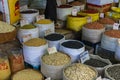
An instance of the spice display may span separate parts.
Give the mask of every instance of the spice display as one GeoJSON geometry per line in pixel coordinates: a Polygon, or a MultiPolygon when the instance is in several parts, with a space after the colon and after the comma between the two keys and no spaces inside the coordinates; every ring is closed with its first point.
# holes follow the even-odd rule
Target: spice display
{"type": "Polygon", "coordinates": [[[24,69],[24,61],[22,53],[23,52],[19,49],[11,49],[11,51],[9,53],[10,67],[11,65],[11,72],[13,73],[24,69]]]}
{"type": "Polygon", "coordinates": [[[23,43],[28,46],[32,46],[37,47],[38,46],[45,45],[47,43],[45,39],[38,38],[34,38],[29,40],[23,43]]]}
{"type": "Polygon", "coordinates": [[[83,3],[78,1],[73,1],[75,2],[71,2],[70,5],[74,6],[78,6],[83,5],[83,3]]]}
{"type": "Polygon", "coordinates": [[[25,14],[37,13],[37,11],[33,10],[28,10],[24,11],[20,12],[20,13],[25,14]]]}
{"type": "Polygon", "coordinates": [[[76,41],[68,41],[63,43],[60,45],[64,45],[63,46],[68,48],[79,49],[83,47],[83,46],[80,42],[76,41]]]}
{"type": "Polygon", "coordinates": [[[97,59],[95,59],[91,58],[91,59],[86,61],[84,64],[89,65],[95,67],[104,67],[108,65],[108,64],[104,62],[97,59]]]}
{"type": "Polygon", "coordinates": [[[20,28],[23,29],[32,29],[36,27],[30,24],[27,25],[25,25],[20,28]]]}
{"type": "Polygon", "coordinates": [[[51,24],[53,22],[51,20],[47,19],[42,19],[36,22],[38,24],[51,24]]]}
{"type": "Polygon", "coordinates": [[[45,35],[45,39],[52,41],[54,41],[62,39],[64,36],[60,34],[52,33],[54,34],[50,34],[46,36],[45,35]]]}
{"type": "Polygon", "coordinates": [[[100,19],[99,22],[102,24],[109,24],[113,25],[115,22],[115,21],[109,18],[102,18],[104,19],[100,19]]]}
{"type": "Polygon", "coordinates": [[[15,26],[14,28],[12,25],[10,25],[7,23],[0,21],[0,33],[6,33],[11,32],[15,30],[15,26]]]}
{"type": "Polygon", "coordinates": [[[70,63],[70,59],[71,59],[68,55],[61,52],[57,52],[52,54],[46,55],[45,54],[42,58],[43,62],[46,64],[56,66],[64,65],[68,63],[70,63]]]}
{"type": "Polygon", "coordinates": [[[68,67],[64,70],[64,74],[67,79],[68,80],[94,80],[96,78],[97,74],[97,72],[95,70],[88,66],[80,63],[76,63],[68,67]]]}
{"type": "Polygon", "coordinates": [[[113,66],[106,69],[108,75],[114,79],[115,80],[120,80],[120,66],[119,65],[117,66],[113,66]]]}
{"type": "Polygon", "coordinates": [[[57,8],[71,8],[73,6],[67,5],[61,5],[57,8]]]}
{"type": "Polygon", "coordinates": [[[85,25],[86,28],[93,29],[103,29],[105,27],[103,25],[98,22],[92,22],[94,23],[89,23],[85,25]]]}
{"type": "Polygon", "coordinates": [[[11,74],[9,63],[8,58],[2,54],[0,54],[0,80],[5,80],[9,79],[9,78],[11,74]]]}
{"type": "Polygon", "coordinates": [[[110,31],[106,31],[104,34],[111,37],[116,38],[120,38],[120,30],[108,30],[110,31]]]}
{"type": "Polygon", "coordinates": [[[44,80],[43,76],[42,75],[42,74],[32,69],[27,69],[20,71],[15,74],[12,76],[12,80],[44,80]]]}

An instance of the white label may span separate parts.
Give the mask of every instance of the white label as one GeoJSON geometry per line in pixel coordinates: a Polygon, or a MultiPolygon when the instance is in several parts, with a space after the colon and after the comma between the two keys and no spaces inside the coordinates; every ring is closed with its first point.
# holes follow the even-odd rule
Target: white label
{"type": "Polygon", "coordinates": [[[24,19],[21,19],[20,21],[20,25],[23,26],[29,24],[29,21],[24,19]]]}
{"type": "Polygon", "coordinates": [[[88,51],[86,51],[82,53],[81,52],[80,57],[81,63],[83,63],[88,60],[90,59],[90,57],[88,51]]]}
{"type": "Polygon", "coordinates": [[[71,2],[75,0],[67,0],[67,2],[71,2]]]}
{"type": "Polygon", "coordinates": [[[113,26],[113,27],[114,30],[118,30],[119,28],[119,24],[118,23],[114,23],[113,26]]]}
{"type": "Polygon", "coordinates": [[[29,6],[25,5],[20,7],[20,11],[22,11],[28,9],[28,7],[29,6]]]}
{"type": "Polygon", "coordinates": [[[101,76],[96,79],[97,80],[102,80],[101,76]]]}
{"type": "Polygon", "coordinates": [[[88,17],[87,19],[87,23],[91,23],[92,21],[92,17],[88,17]]]}
{"type": "Polygon", "coordinates": [[[51,80],[51,78],[49,77],[44,80],[51,80]]]}
{"type": "Polygon", "coordinates": [[[25,42],[31,39],[32,39],[32,35],[31,34],[27,34],[27,35],[22,36],[23,42],[25,42]]]}
{"type": "Polygon", "coordinates": [[[72,12],[72,16],[77,16],[77,9],[73,9],[72,12]]]}
{"type": "Polygon", "coordinates": [[[100,13],[100,18],[104,18],[104,13],[100,13]]]}
{"type": "Polygon", "coordinates": [[[120,39],[118,39],[118,43],[120,46],[120,39]]]}
{"type": "Polygon", "coordinates": [[[51,34],[53,32],[51,31],[53,30],[49,29],[45,31],[45,36],[51,34]]]}
{"type": "Polygon", "coordinates": [[[47,50],[49,54],[53,54],[57,52],[57,51],[56,47],[50,47],[52,48],[48,48],[47,50]]]}
{"type": "Polygon", "coordinates": [[[36,21],[38,21],[42,19],[45,19],[45,15],[39,15],[37,16],[36,17],[36,21]]]}
{"type": "Polygon", "coordinates": [[[62,5],[61,0],[56,0],[58,6],[62,5]]]}

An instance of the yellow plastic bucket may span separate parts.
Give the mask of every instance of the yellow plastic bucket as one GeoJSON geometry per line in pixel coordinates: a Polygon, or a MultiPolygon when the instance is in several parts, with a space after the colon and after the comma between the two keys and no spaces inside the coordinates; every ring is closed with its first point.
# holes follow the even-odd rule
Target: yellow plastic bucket
{"type": "Polygon", "coordinates": [[[80,31],[83,25],[87,23],[87,16],[74,16],[68,15],[67,18],[67,28],[72,30],[75,31],[80,31]]]}

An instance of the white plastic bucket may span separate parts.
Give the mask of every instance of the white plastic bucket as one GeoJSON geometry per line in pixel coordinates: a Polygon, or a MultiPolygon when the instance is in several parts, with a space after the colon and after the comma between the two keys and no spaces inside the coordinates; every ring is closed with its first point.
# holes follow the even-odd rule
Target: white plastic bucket
{"type": "Polygon", "coordinates": [[[75,40],[66,40],[60,43],[60,47],[59,51],[66,53],[69,55],[70,55],[72,63],[77,61],[78,60],[81,53],[85,51],[85,46],[82,42],[75,40]],[[78,42],[83,46],[81,48],[77,49],[69,48],[62,45],[63,43],[67,42],[70,41],[78,42]]]}
{"type": "Polygon", "coordinates": [[[27,9],[22,11],[21,10],[21,19],[27,20],[29,24],[30,23],[35,22],[36,18],[36,16],[40,15],[39,14],[39,11],[35,9],[27,9]],[[33,13],[29,13],[25,12],[27,13],[22,13],[23,12],[25,11],[36,11],[33,13]]]}
{"type": "Polygon", "coordinates": [[[23,42],[23,36],[29,35],[30,34],[32,38],[38,38],[39,36],[39,31],[37,27],[36,28],[30,29],[19,29],[18,32],[18,38],[21,43],[23,42]]]}
{"type": "Polygon", "coordinates": [[[65,21],[67,17],[67,15],[70,15],[72,11],[73,7],[65,8],[63,8],[57,7],[57,18],[61,20],[65,21]]]}
{"type": "Polygon", "coordinates": [[[33,66],[38,66],[41,64],[40,61],[41,63],[40,58],[41,58],[43,54],[47,52],[48,44],[37,47],[29,46],[27,46],[23,44],[23,50],[24,58],[25,62],[33,66]]]}
{"type": "Polygon", "coordinates": [[[53,22],[49,24],[39,24],[35,23],[35,24],[39,29],[39,37],[43,38],[45,35],[45,31],[48,30],[52,33],[56,32],[55,31],[55,29],[54,22],[53,22]]]}
{"type": "Polygon", "coordinates": [[[64,35],[56,33],[51,33],[53,34],[50,34],[46,36],[44,37],[47,41],[48,43],[48,47],[56,47],[57,50],[59,50],[60,44],[60,42],[64,41],[65,39],[64,35]],[[47,38],[47,36],[49,36],[50,39],[50,37],[51,35],[51,38],[56,37],[61,37],[59,39],[55,38],[57,40],[51,40],[47,38]],[[55,37],[55,35],[56,35],[56,36],[55,37]]]}
{"type": "Polygon", "coordinates": [[[94,43],[100,42],[101,40],[102,34],[105,30],[105,28],[101,29],[90,29],[83,27],[82,28],[82,40],[84,40],[94,43]]]}

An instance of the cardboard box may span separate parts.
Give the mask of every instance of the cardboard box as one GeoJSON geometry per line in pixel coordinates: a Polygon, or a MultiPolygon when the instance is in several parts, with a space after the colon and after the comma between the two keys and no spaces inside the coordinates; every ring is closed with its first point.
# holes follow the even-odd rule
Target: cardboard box
{"type": "Polygon", "coordinates": [[[87,8],[90,9],[97,10],[99,12],[106,12],[110,10],[111,6],[111,4],[101,5],[96,5],[88,3],[87,4],[87,8]]]}

